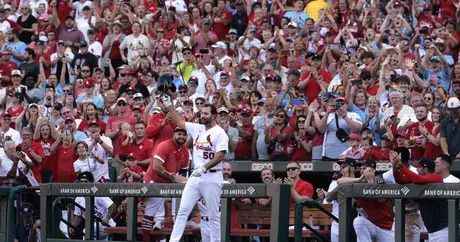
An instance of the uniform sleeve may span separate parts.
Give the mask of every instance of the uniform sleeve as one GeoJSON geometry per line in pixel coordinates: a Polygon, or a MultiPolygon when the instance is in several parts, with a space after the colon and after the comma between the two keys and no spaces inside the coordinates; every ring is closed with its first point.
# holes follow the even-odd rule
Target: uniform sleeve
{"type": "MultiPolygon", "coordinates": [[[[84,208],[85,208],[85,202],[84,198],[79,197],[77,198],[76,198],[75,202],[80,205],[84,208]]],[[[74,215],[81,216],[83,216],[82,211],[78,206],[75,206],[74,215]]]]}
{"type": "MultiPolygon", "coordinates": [[[[442,177],[436,174],[423,175],[423,176],[414,173],[404,166],[402,166],[399,173],[406,177],[407,181],[406,183],[422,184],[435,183],[443,183],[442,177]]],[[[396,176],[395,174],[395,178],[396,180],[396,176]]]]}
{"type": "Polygon", "coordinates": [[[216,153],[222,151],[228,152],[228,145],[229,139],[227,134],[222,130],[217,137],[216,141],[216,153]]]}
{"type": "Polygon", "coordinates": [[[98,203],[100,207],[106,208],[108,209],[113,203],[113,201],[108,197],[96,197],[96,199],[95,203],[98,203]]]}
{"type": "Polygon", "coordinates": [[[200,124],[199,124],[188,122],[185,123],[185,128],[188,134],[194,139],[196,138],[196,136],[202,125],[200,124]]]}
{"type": "Polygon", "coordinates": [[[146,137],[149,139],[151,139],[158,135],[161,132],[165,126],[163,126],[161,122],[158,121],[157,115],[153,115],[149,118],[146,132],[146,137]]]}
{"type": "Polygon", "coordinates": [[[161,142],[155,150],[154,158],[158,159],[164,163],[166,162],[168,155],[170,152],[167,143],[163,142],[161,142]]]}

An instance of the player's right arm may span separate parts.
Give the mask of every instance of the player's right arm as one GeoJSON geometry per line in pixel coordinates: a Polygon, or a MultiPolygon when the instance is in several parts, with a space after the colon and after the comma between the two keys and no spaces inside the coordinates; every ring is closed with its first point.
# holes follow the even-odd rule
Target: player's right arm
{"type": "Polygon", "coordinates": [[[163,160],[156,155],[155,154],[154,161],[154,168],[157,173],[158,174],[166,179],[173,181],[173,177],[174,175],[166,170],[164,166],[163,167],[164,162],[163,160]]]}
{"type": "Polygon", "coordinates": [[[168,114],[170,115],[173,122],[174,123],[176,123],[177,127],[178,127],[185,130],[186,129],[185,124],[186,122],[175,109],[174,105],[172,105],[172,101],[170,97],[169,96],[165,96],[159,100],[167,107],[169,111],[168,114]]]}

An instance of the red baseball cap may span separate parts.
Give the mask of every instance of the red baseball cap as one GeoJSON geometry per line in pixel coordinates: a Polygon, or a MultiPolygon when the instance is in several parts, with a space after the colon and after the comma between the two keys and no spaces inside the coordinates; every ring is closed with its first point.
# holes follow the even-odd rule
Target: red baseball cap
{"type": "Polygon", "coordinates": [[[423,7],[423,11],[427,10],[431,10],[432,8],[430,4],[424,4],[423,7]]]}
{"type": "Polygon", "coordinates": [[[90,122],[88,126],[89,127],[91,127],[93,125],[97,125],[99,128],[100,126],[98,122],[99,121],[94,120],[90,122]]]}
{"type": "Polygon", "coordinates": [[[67,119],[66,117],[65,123],[67,123],[67,121],[72,121],[73,122],[76,120],[72,117],[68,117],[67,119]]]}
{"type": "Polygon", "coordinates": [[[403,131],[399,131],[395,136],[395,138],[397,138],[401,137],[405,139],[407,139],[407,134],[403,131]]]}
{"type": "Polygon", "coordinates": [[[143,112],[143,108],[139,106],[135,105],[134,107],[133,105],[132,111],[137,110],[139,110],[142,114],[143,112]]]}
{"type": "Polygon", "coordinates": [[[84,82],[85,87],[92,88],[90,87],[94,87],[95,83],[93,78],[87,78],[89,79],[85,80],[85,84],[84,82]]]}
{"type": "Polygon", "coordinates": [[[350,136],[349,134],[349,139],[356,139],[359,143],[361,140],[361,136],[357,134],[351,134],[350,136]]]}
{"type": "Polygon", "coordinates": [[[138,158],[136,154],[137,153],[130,153],[127,155],[127,159],[132,158],[136,159],[137,161],[138,158]]]}

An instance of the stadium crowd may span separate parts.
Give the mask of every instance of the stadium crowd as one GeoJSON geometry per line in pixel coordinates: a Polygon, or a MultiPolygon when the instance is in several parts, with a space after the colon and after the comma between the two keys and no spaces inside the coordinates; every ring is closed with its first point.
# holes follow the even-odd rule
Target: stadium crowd
{"type": "MultiPolygon", "coordinates": [[[[299,162],[346,160],[342,164],[343,168],[356,166],[356,160],[364,160],[364,167],[375,168],[375,160],[392,160],[394,167],[409,160],[420,160],[419,165],[434,173],[433,161],[440,158],[449,166],[460,157],[460,65],[458,61],[460,54],[460,4],[446,0],[425,1],[335,0],[244,0],[127,0],[123,1],[55,0],[0,0],[0,142],[2,146],[0,168],[0,178],[22,177],[28,187],[50,182],[149,182],[157,179],[151,173],[159,172],[152,161],[157,154],[156,148],[164,142],[175,142],[190,149],[193,140],[184,138],[162,101],[164,96],[170,96],[177,111],[187,122],[199,122],[203,107],[211,103],[215,120],[229,135],[229,149],[225,156],[227,162],[246,160],[296,161],[288,164],[288,178],[285,182],[302,188],[291,196],[296,200],[314,195],[313,186],[303,183],[298,185],[299,162]],[[110,166],[117,167],[116,181],[110,180],[109,171],[110,166]]],[[[362,170],[362,176],[357,178],[348,171],[336,183],[375,181],[370,171],[362,170]]],[[[392,173],[382,178],[386,182],[408,182],[394,173],[405,170],[393,168],[392,173]]],[[[273,173],[261,172],[263,181],[275,181],[273,173]]],[[[318,189],[318,197],[332,201],[324,190],[318,189]]],[[[191,169],[193,162],[184,161],[183,168],[191,169]]],[[[271,201],[262,198],[258,203],[266,205],[271,201]]],[[[108,211],[110,202],[101,201],[108,211]]],[[[170,182],[185,182],[172,177],[170,182]]],[[[388,222],[380,227],[391,229],[388,222]]],[[[110,217],[101,224],[110,224],[110,217]]]]}

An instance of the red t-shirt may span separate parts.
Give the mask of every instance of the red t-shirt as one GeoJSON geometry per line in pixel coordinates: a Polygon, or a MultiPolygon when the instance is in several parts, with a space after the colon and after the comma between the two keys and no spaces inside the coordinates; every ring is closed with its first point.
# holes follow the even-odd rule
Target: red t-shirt
{"type": "Polygon", "coordinates": [[[232,19],[232,12],[224,10],[220,11],[218,11],[218,13],[214,19],[213,30],[214,32],[217,36],[219,40],[224,39],[227,34],[228,34],[230,27],[232,19]],[[226,21],[229,21],[229,24],[226,26],[222,23],[220,18],[222,17],[223,16],[226,21]]]}
{"type": "MultiPolygon", "coordinates": [[[[184,146],[178,149],[172,138],[160,143],[155,150],[154,158],[158,159],[163,161],[163,166],[169,173],[175,174],[181,169],[189,167],[189,152],[184,146]]],[[[154,169],[154,161],[153,158],[150,164],[144,177],[144,182],[149,184],[151,180],[156,183],[171,183],[171,181],[157,174],[157,173],[154,169]]]]}
{"type": "Polygon", "coordinates": [[[138,145],[136,142],[130,143],[126,146],[125,147],[121,146],[118,154],[121,155],[126,155],[130,153],[135,153],[137,156],[138,161],[142,161],[147,159],[151,157],[153,150],[153,145],[151,141],[146,138],[144,138],[138,145]]]}
{"type": "MultiPolygon", "coordinates": [[[[442,150],[441,145],[437,146],[432,143],[428,141],[425,149],[424,156],[432,159],[436,159],[438,154],[443,153],[442,150]]],[[[434,127],[430,130],[427,131],[432,135],[436,137],[440,132],[440,126],[439,124],[437,128],[433,130],[434,127]]]]}
{"type": "MultiPolygon", "coordinates": [[[[77,130],[82,132],[86,132],[88,128],[89,123],[90,122],[86,120],[82,120],[79,125],[77,130]]],[[[103,121],[101,120],[97,121],[97,122],[100,128],[101,132],[101,133],[105,133],[106,125],[107,124],[103,121]]]]}
{"type": "MultiPolygon", "coordinates": [[[[321,90],[316,78],[312,77],[306,85],[304,95],[307,96],[309,103],[318,98],[317,97],[321,90]]],[[[322,68],[318,73],[318,75],[322,76],[325,83],[330,83],[332,79],[331,73],[326,71],[322,68]]],[[[301,81],[308,77],[310,73],[303,73],[301,77],[301,81]]]]}
{"type": "MultiPolygon", "coordinates": [[[[298,142],[295,150],[291,157],[291,160],[298,161],[311,161],[312,157],[312,153],[310,152],[308,152],[304,149],[302,144],[298,142]]],[[[310,136],[306,135],[302,139],[308,143],[311,139],[310,136]]]]}
{"type": "MultiPolygon", "coordinates": [[[[299,178],[299,179],[295,186],[295,189],[299,195],[304,196],[306,196],[310,198],[313,198],[314,191],[313,187],[309,182],[303,181],[303,180],[299,178]]],[[[290,201],[291,205],[296,203],[295,202],[295,201],[291,195],[290,201]]]]}
{"type": "MultiPolygon", "coordinates": [[[[41,176],[42,164],[37,162],[30,154],[30,152],[28,151],[23,150],[32,161],[34,165],[33,169],[32,167],[32,172],[34,176],[38,183],[41,183],[41,176]]],[[[41,157],[44,157],[42,145],[38,142],[32,141],[32,142],[30,145],[30,149],[36,154],[41,157]]],[[[23,145],[24,144],[21,144],[21,149],[23,145]]]]}
{"type": "Polygon", "coordinates": [[[392,229],[393,222],[393,218],[389,199],[384,202],[380,202],[375,199],[356,199],[357,205],[363,209],[367,219],[377,226],[382,229],[388,230],[392,229]]]}
{"type": "Polygon", "coordinates": [[[53,171],[53,165],[55,164],[57,156],[51,154],[51,147],[55,140],[51,138],[50,138],[46,141],[44,141],[40,139],[38,142],[42,145],[43,153],[44,154],[42,162],[42,171],[53,171]]]}
{"type": "MultiPolygon", "coordinates": [[[[278,155],[284,155],[289,156],[287,150],[287,148],[289,144],[289,139],[286,139],[283,143],[277,142],[273,151],[273,152],[270,156],[270,158],[272,158],[278,155]]],[[[288,126],[284,128],[281,133],[288,136],[292,134],[294,131],[292,127],[290,126],[288,126]]],[[[272,128],[271,126],[270,139],[271,140],[272,140],[276,138],[276,135],[277,131],[274,125],[272,128]]]]}
{"type": "MultiPolygon", "coordinates": [[[[252,139],[250,140],[244,139],[241,137],[239,137],[238,143],[236,148],[235,151],[235,159],[247,159],[251,158],[252,148],[252,139]]],[[[242,129],[247,132],[249,132],[252,136],[254,133],[254,126],[255,125],[251,124],[248,126],[241,126],[241,130],[242,129]]]]}
{"type": "Polygon", "coordinates": [[[158,113],[151,116],[148,121],[146,132],[146,136],[148,139],[152,139],[154,150],[155,150],[158,144],[164,141],[169,139],[173,136],[175,124],[169,124],[165,126],[162,126],[162,123],[166,116],[162,113],[158,113]]]}
{"type": "Polygon", "coordinates": [[[14,111],[12,106],[7,109],[7,113],[11,115],[12,118],[11,119],[10,128],[15,129],[16,129],[16,126],[15,122],[17,117],[21,114],[24,109],[24,107],[22,106],[17,106],[19,107],[15,110],[14,111]]]}
{"type": "Polygon", "coordinates": [[[128,174],[125,175],[125,183],[137,183],[142,181],[142,177],[144,173],[143,169],[139,166],[134,166],[136,167],[127,168],[131,171],[140,175],[141,175],[141,178],[139,179],[135,178],[132,176],[128,174]]]}
{"type": "Polygon", "coordinates": [[[378,87],[375,85],[372,86],[366,89],[367,94],[371,95],[372,96],[376,96],[378,91],[378,87]]]}
{"type": "MultiPolygon", "coordinates": [[[[407,133],[408,140],[414,142],[414,140],[416,144],[421,146],[422,142],[423,142],[424,136],[420,133],[418,128],[419,126],[419,122],[411,124],[408,128],[407,133]]],[[[422,147],[418,148],[419,147],[415,148],[411,148],[411,159],[419,159],[423,157],[424,153],[424,149],[422,147]]],[[[431,121],[427,121],[423,126],[428,130],[432,130],[433,126],[433,124],[431,121]]]]}
{"type": "MultiPolygon", "coordinates": [[[[130,124],[131,125],[131,129],[133,129],[134,125],[137,121],[135,117],[131,115],[127,115],[126,117],[121,117],[119,115],[115,116],[112,116],[107,122],[107,124],[106,129],[112,131],[117,130],[120,124],[125,122],[130,124]]],[[[113,152],[114,154],[118,154],[120,149],[120,145],[122,141],[121,142],[120,138],[118,133],[112,141],[113,148],[113,152]]]]}
{"type": "Polygon", "coordinates": [[[78,158],[74,151],[73,146],[68,146],[70,147],[65,148],[61,145],[59,145],[56,150],[56,155],[55,153],[56,161],[53,168],[53,182],[73,183],[77,178],[74,168],[73,164],[78,158]]]}

